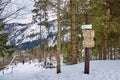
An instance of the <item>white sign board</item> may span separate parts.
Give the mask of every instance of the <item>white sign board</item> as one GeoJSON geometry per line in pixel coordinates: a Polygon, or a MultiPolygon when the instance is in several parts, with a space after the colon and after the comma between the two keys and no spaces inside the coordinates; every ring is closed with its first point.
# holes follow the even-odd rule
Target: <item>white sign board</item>
{"type": "Polygon", "coordinates": [[[88,25],[81,25],[81,29],[92,29],[92,25],[90,24],[86,24],[88,25]]]}

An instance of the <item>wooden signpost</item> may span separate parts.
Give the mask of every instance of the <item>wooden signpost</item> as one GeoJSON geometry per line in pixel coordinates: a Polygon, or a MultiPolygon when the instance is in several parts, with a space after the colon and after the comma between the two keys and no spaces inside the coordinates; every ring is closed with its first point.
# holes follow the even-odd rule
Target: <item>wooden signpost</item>
{"type": "Polygon", "coordinates": [[[85,47],[85,61],[84,72],[85,74],[89,74],[90,60],[90,50],[89,52],[90,48],[94,47],[95,43],[94,41],[95,33],[93,29],[92,31],[92,23],[91,25],[89,21],[89,17],[88,13],[86,13],[86,17],[84,18],[86,18],[85,25],[82,25],[81,27],[83,35],[84,41],[83,39],[83,44],[82,42],[84,49],[85,47]]]}

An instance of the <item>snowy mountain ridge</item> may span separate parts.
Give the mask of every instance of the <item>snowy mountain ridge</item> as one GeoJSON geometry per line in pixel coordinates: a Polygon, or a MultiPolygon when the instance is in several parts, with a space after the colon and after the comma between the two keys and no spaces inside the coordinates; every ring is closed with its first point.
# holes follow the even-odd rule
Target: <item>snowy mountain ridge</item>
{"type": "MultiPolygon", "coordinates": [[[[57,28],[57,20],[55,19],[53,20],[51,20],[47,23],[49,23],[49,26],[47,27],[45,27],[43,22],[41,23],[33,22],[25,24],[19,23],[11,23],[7,24],[6,31],[8,31],[10,33],[9,40],[7,43],[8,44],[14,45],[17,49],[30,49],[30,48],[39,46],[40,44],[44,44],[44,45],[49,47],[51,46],[55,46],[57,42],[56,43],[57,28]]],[[[69,41],[70,39],[69,40],[70,33],[68,33],[64,35],[63,41],[69,41]]]]}
{"type": "Polygon", "coordinates": [[[56,20],[54,20],[49,22],[49,27],[47,28],[41,23],[42,24],[34,23],[24,24],[16,23],[8,24],[8,26],[6,30],[8,30],[11,34],[10,33],[8,44],[15,45],[15,47],[19,48],[20,49],[30,48],[33,47],[38,46],[38,44],[42,44],[45,40],[50,40],[47,42],[51,44],[45,44],[49,46],[54,46],[56,44],[55,38],[56,40],[57,27],[56,20]],[[41,37],[40,39],[40,35],[41,33],[41,37]],[[41,31],[40,29],[41,26],[41,31]],[[53,42],[54,40],[55,42],[53,42]]]}

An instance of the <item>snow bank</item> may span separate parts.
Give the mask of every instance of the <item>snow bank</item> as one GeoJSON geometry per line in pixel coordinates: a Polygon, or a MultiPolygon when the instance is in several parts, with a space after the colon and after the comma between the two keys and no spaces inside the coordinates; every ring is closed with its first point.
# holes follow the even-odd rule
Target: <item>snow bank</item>
{"type": "Polygon", "coordinates": [[[85,74],[84,73],[84,63],[82,63],[74,65],[62,65],[62,73],[58,74],[56,74],[56,68],[50,69],[46,69],[41,66],[40,65],[40,64],[36,62],[34,63],[28,64],[30,63],[25,63],[24,65],[22,64],[21,63],[16,66],[10,66],[9,69],[5,69],[4,72],[4,73],[3,75],[1,70],[0,73],[0,80],[120,80],[120,62],[119,60],[115,60],[113,61],[91,61],[90,64],[91,65],[90,68],[90,73],[89,75],[85,74]]]}

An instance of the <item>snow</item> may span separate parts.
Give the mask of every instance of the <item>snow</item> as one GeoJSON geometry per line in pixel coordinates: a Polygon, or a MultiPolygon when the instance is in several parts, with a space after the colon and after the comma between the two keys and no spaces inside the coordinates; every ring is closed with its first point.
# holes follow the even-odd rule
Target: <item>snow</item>
{"type": "Polygon", "coordinates": [[[53,46],[51,47],[56,46],[54,45],[58,43],[53,41],[56,39],[56,36],[53,36],[53,39],[50,38],[48,41],[48,46],[50,46],[48,47],[53,46]]]}
{"type": "Polygon", "coordinates": [[[69,31],[66,35],[65,33],[63,40],[66,42],[70,41],[70,33],[69,31]]]}
{"type": "Polygon", "coordinates": [[[25,16],[30,18],[28,18],[22,19],[24,18],[20,19],[22,18],[16,19],[12,19],[6,23],[10,23],[8,24],[13,23],[19,23],[24,24],[31,23],[33,21],[32,18],[32,14],[28,14],[25,16]]]}
{"type": "Polygon", "coordinates": [[[56,68],[50,69],[48,68],[46,69],[41,66],[40,65],[40,64],[36,62],[32,62],[31,64],[27,63],[24,64],[24,65],[21,63],[20,62],[17,66],[13,65],[9,67],[10,68],[4,70],[4,74],[3,75],[1,70],[0,73],[0,80],[120,80],[120,68],[119,70],[120,64],[120,60],[105,60],[107,61],[101,60],[102,61],[97,60],[99,61],[91,61],[90,64],[91,65],[90,68],[90,74],[88,75],[89,74],[84,74],[84,63],[85,62],[74,65],[62,65],[62,69],[61,72],[63,73],[56,74],[56,68]]]}

